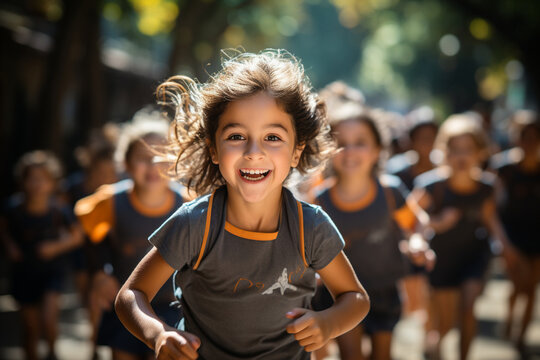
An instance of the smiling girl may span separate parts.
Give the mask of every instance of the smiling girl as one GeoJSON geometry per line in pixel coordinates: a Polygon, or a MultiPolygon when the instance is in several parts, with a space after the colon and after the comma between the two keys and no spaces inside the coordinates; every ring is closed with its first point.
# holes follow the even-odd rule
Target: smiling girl
{"type": "Polygon", "coordinates": [[[283,185],[294,167],[303,173],[317,166],[329,152],[331,144],[322,105],[312,92],[299,62],[285,52],[268,50],[259,54],[242,54],[224,62],[222,71],[200,86],[186,77],[175,77],[158,87],[158,96],[165,95],[176,110],[173,128],[176,136],[172,145],[177,158],[175,172],[184,183],[200,194],[208,194],[184,205],[149,238],[155,247],[141,262],[121,289],[116,301],[116,309],[126,327],[155,351],[158,359],[231,359],[244,358],[277,359],[310,359],[308,352],[321,348],[328,340],[353,328],[368,312],[369,300],[342,251],[343,240],[327,215],[318,207],[297,201],[283,185]],[[175,279],[184,317],[182,326],[178,329],[166,326],[156,318],[149,303],[160,286],[176,270],[175,279]],[[336,299],[335,305],[326,311],[316,312],[308,309],[315,286],[315,272],[319,273],[336,299]]]}
{"type": "MultiPolygon", "coordinates": [[[[93,244],[101,244],[100,253],[108,249],[109,257],[101,268],[93,274],[91,285],[91,301],[104,312],[100,322],[97,337],[98,345],[110,346],[114,360],[148,359],[153,357],[151,351],[123,327],[111,306],[121,284],[125,281],[135,266],[149,251],[150,246],[146,240],[153,230],[169,217],[183,202],[182,196],[168,180],[162,176],[160,168],[167,168],[153,161],[155,155],[148,146],[164,145],[169,123],[158,113],[143,109],[137,113],[132,121],[124,125],[115,156],[119,164],[123,164],[130,179],[100,187],[94,194],[77,201],[75,211],[87,234],[93,244]]],[[[168,305],[175,300],[171,283],[166,286],[158,286],[159,293],[154,299],[153,304],[159,316],[172,326],[179,320],[179,313],[168,305]]]]}
{"type": "Polygon", "coordinates": [[[412,195],[430,215],[430,226],[435,234],[430,243],[437,256],[437,261],[433,269],[429,274],[431,313],[434,330],[428,334],[427,343],[428,351],[438,359],[441,339],[458,323],[460,335],[460,359],[466,359],[476,331],[476,320],[474,314],[474,304],[483,289],[485,275],[491,258],[490,235],[493,242],[491,248],[499,248],[510,267],[515,262],[516,254],[508,240],[496,213],[493,183],[494,178],[479,168],[487,155],[487,137],[479,122],[475,118],[465,114],[450,116],[442,125],[435,142],[435,147],[444,154],[444,165],[417,177],[412,195]]]}

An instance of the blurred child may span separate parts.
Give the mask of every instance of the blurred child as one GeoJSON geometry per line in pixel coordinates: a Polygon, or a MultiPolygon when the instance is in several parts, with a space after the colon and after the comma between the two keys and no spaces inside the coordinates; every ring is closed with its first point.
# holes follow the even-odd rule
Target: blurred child
{"type": "MultiPolygon", "coordinates": [[[[408,190],[412,191],[415,177],[423,173],[432,170],[435,166],[430,156],[432,152],[435,139],[439,127],[435,121],[433,110],[424,106],[410,112],[406,117],[410,124],[407,134],[407,141],[410,146],[410,150],[393,158],[395,162],[399,156],[400,164],[394,164],[393,169],[389,169],[390,173],[399,177],[408,190]]],[[[403,300],[404,304],[404,313],[418,315],[419,320],[425,323],[427,320],[428,298],[428,285],[426,275],[426,269],[422,266],[416,266],[412,264],[410,274],[403,278],[403,284],[406,296],[403,300]]]]}
{"type": "Polygon", "coordinates": [[[387,170],[392,174],[398,176],[409,190],[413,190],[414,180],[418,175],[433,169],[436,165],[433,163],[431,155],[434,143],[438,130],[438,126],[435,120],[433,111],[429,108],[424,106],[410,112],[406,117],[410,123],[407,134],[407,138],[410,150],[403,154],[404,156],[399,159],[399,163],[387,170]]]}
{"type": "MultiPolygon", "coordinates": [[[[93,130],[87,145],[76,149],[75,154],[82,171],[74,173],[66,179],[63,185],[63,191],[67,201],[73,209],[77,201],[92,194],[102,185],[115,183],[118,179],[114,156],[115,149],[118,138],[118,126],[111,124],[107,124],[101,128],[93,130]]],[[[108,257],[108,241],[104,240],[98,244],[92,243],[86,235],[84,246],[75,249],[70,255],[75,277],[75,282],[83,303],[87,307],[92,329],[93,358],[97,358],[96,349],[98,328],[102,311],[97,305],[94,297],[90,297],[90,287],[89,280],[96,270],[102,269],[108,257]]]]}
{"type": "Polygon", "coordinates": [[[55,344],[58,333],[59,294],[63,289],[67,264],[63,255],[82,243],[82,235],[71,212],[66,208],[60,206],[54,198],[57,184],[61,176],[61,166],[59,160],[49,152],[37,150],[23,155],[16,165],[15,172],[23,195],[21,204],[13,204],[7,209],[2,225],[2,237],[7,249],[8,256],[13,263],[11,282],[13,296],[20,306],[23,326],[24,349],[27,359],[38,359],[37,348],[42,330],[48,346],[48,359],[55,359],[55,344]]]}
{"type": "MultiPolygon", "coordinates": [[[[119,164],[125,164],[125,170],[131,179],[100,187],[96,193],[77,202],[75,207],[75,211],[85,231],[93,243],[101,243],[108,234],[111,258],[109,263],[104,264],[102,269],[94,273],[92,281],[92,297],[104,311],[99,328],[97,344],[112,347],[113,359],[144,359],[151,358],[152,352],[145,345],[130,334],[121,324],[112,308],[112,304],[121,284],[125,281],[135,266],[149,250],[150,246],[146,238],[182,204],[182,197],[172,184],[161,175],[165,165],[154,162],[155,153],[148,147],[163,145],[166,141],[168,122],[159,115],[146,110],[140,110],[131,122],[123,128],[116,153],[116,159],[119,164]]],[[[172,281],[163,286],[153,301],[157,314],[169,325],[174,325],[179,319],[177,311],[169,306],[174,300],[172,281]]]]}
{"type": "Polygon", "coordinates": [[[329,340],[353,328],[367,314],[369,301],[342,251],[342,238],[329,218],[317,207],[297,201],[283,185],[293,168],[305,173],[324,160],[330,149],[330,140],[322,106],[313,93],[300,64],[290,54],[277,50],[268,50],[258,54],[241,54],[224,62],[222,71],[202,86],[182,76],[172,78],[158,88],[158,95],[166,97],[176,110],[174,130],[176,135],[171,146],[177,156],[175,169],[179,178],[204,196],[183,206],[149,238],[155,247],[136,268],[116,298],[116,307],[126,327],[153,348],[157,358],[216,359],[259,358],[292,359],[310,359],[309,353],[321,347],[329,340]],[[174,271],[184,315],[183,331],[166,326],[155,317],[149,303],[158,288],[174,271]],[[335,305],[322,313],[308,309],[315,287],[315,272],[319,273],[336,298],[335,305]]]}
{"type": "Polygon", "coordinates": [[[434,330],[427,335],[426,344],[429,353],[438,359],[441,340],[458,322],[460,331],[460,359],[466,359],[476,331],[476,320],[473,312],[475,300],[482,292],[485,274],[491,257],[489,234],[493,236],[493,248],[501,249],[508,262],[514,263],[515,255],[507,240],[496,213],[493,191],[493,178],[479,168],[487,155],[487,138],[479,122],[467,115],[454,115],[447,119],[440,128],[435,145],[445,155],[445,166],[437,168],[418,177],[412,195],[430,215],[430,226],[435,234],[431,241],[431,246],[437,255],[437,261],[433,269],[429,274],[431,289],[430,301],[431,305],[430,318],[433,323],[434,330]]]}
{"type": "MultiPolygon", "coordinates": [[[[401,301],[397,285],[399,279],[406,274],[406,262],[399,245],[403,237],[402,229],[410,234],[414,231],[416,224],[415,212],[404,202],[407,195],[399,178],[387,175],[379,176],[378,165],[385,147],[384,135],[372,115],[356,103],[351,101],[339,104],[336,108],[328,107],[329,120],[339,148],[332,160],[332,166],[336,179],[335,185],[319,194],[315,201],[330,215],[346,241],[345,251],[359,279],[365,287],[371,299],[371,309],[363,323],[347,333],[337,338],[341,359],[363,359],[362,338],[365,332],[371,339],[371,359],[390,359],[390,348],[393,330],[400,318],[401,310],[401,301]]],[[[420,241],[419,247],[414,244],[414,260],[424,265],[427,257],[433,257],[422,238],[417,236],[415,241],[420,241]]],[[[332,304],[333,300],[322,285],[314,302],[314,309],[323,309],[332,304]]],[[[326,88],[321,93],[331,97],[326,88]]]]}
{"type": "Polygon", "coordinates": [[[507,156],[499,156],[503,161],[494,165],[503,186],[498,209],[504,227],[511,243],[516,247],[518,256],[517,266],[507,269],[509,277],[513,284],[513,290],[509,300],[509,307],[506,328],[506,336],[514,339],[518,349],[523,350],[525,335],[532,317],[536,291],[536,286],[540,280],[540,243],[538,235],[538,222],[540,211],[540,121],[536,112],[523,110],[514,114],[511,128],[516,140],[517,147],[509,150],[507,156]],[[525,305],[524,312],[518,317],[515,313],[515,303],[520,294],[524,297],[525,305]],[[517,336],[512,336],[513,324],[520,319],[517,336]]]}

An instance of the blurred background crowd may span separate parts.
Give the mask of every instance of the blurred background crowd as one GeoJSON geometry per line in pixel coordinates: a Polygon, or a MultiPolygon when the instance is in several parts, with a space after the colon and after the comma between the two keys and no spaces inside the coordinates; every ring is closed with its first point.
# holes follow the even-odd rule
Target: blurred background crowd
{"type": "MultiPolygon", "coordinates": [[[[536,44],[539,38],[540,2],[533,0],[275,0],[24,0],[3,0],[0,5],[0,155],[2,208],[14,208],[36,194],[33,204],[38,211],[50,211],[51,232],[44,237],[63,241],[40,242],[39,251],[2,240],[0,255],[0,338],[0,358],[13,359],[24,358],[22,348],[28,345],[28,332],[50,344],[72,335],[72,344],[57,353],[64,359],[108,358],[111,354],[101,349],[93,351],[101,316],[114,294],[116,284],[109,282],[107,265],[119,261],[104,249],[107,230],[85,237],[73,212],[76,201],[95,192],[102,185],[129,186],[126,176],[137,182],[135,166],[142,155],[130,147],[133,141],[149,136],[143,131],[134,135],[125,122],[137,123],[137,117],[151,117],[156,87],[170,75],[185,74],[204,82],[218,69],[223,49],[237,48],[254,53],[266,48],[285,48],[301,60],[316,91],[339,79],[356,90],[349,99],[368,109],[388,136],[386,172],[397,174],[412,190],[415,176],[439,164],[444,156],[432,150],[439,127],[453,114],[464,114],[482,127],[489,140],[482,168],[501,177],[512,175],[498,170],[511,162],[518,163],[532,151],[532,175],[527,179],[532,212],[538,209],[540,169],[538,110],[540,90],[540,54],[536,44]],[[37,278],[17,272],[17,263],[25,252],[34,254],[35,272],[46,271],[38,265],[47,261],[47,271],[54,273],[37,295],[26,291],[37,278]],[[32,304],[37,297],[44,307],[24,312],[25,304],[32,304]],[[97,301],[91,294],[96,282],[102,283],[97,301]],[[47,208],[50,195],[60,205],[47,208]],[[40,311],[48,315],[41,326],[40,311]],[[77,344],[86,350],[77,352],[77,344]]],[[[504,325],[517,297],[511,295],[516,288],[497,257],[490,266],[491,287],[485,288],[480,313],[494,311],[502,329],[487,331],[491,339],[481,351],[473,351],[470,358],[487,359],[540,358],[540,330],[535,330],[534,297],[540,274],[538,227],[532,226],[525,231],[535,243],[528,254],[532,265],[526,275],[532,284],[523,291],[530,304],[522,306],[532,321],[529,331],[516,330],[520,339],[506,344],[504,325]],[[491,308],[485,294],[493,296],[497,305],[491,308]]],[[[405,309],[395,332],[392,354],[395,359],[423,359],[422,348],[409,348],[410,335],[420,331],[424,320],[406,318],[424,305],[419,300],[405,309]]],[[[16,224],[21,229],[43,226],[38,218],[4,211],[2,232],[16,224]]],[[[448,348],[447,358],[458,358],[457,350],[448,348]]],[[[338,358],[336,346],[330,347],[328,356],[338,358]]],[[[186,199],[192,196],[182,189],[173,188],[186,199]]],[[[39,355],[47,355],[44,345],[39,347],[39,355]]],[[[540,212],[526,215],[540,220],[540,212]]],[[[526,211],[518,206],[510,211],[526,211]]],[[[312,188],[299,189],[307,194],[312,188]]]]}

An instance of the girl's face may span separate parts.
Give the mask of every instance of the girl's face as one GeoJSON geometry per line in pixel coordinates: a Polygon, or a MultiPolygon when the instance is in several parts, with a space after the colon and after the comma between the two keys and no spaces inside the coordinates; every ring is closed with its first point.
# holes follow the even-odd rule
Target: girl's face
{"type": "Polygon", "coordinates": [[[102,185],[107,184],[111,184],[117,181],[117,175],[115,165],[113,159],[103,159],[98,161],[93,164],[89,172],[89,182],[96,188],[102,185]]]}
{"type": "Polygon", "coordinates": [[[45,167],[41,166],[33,166],[28,168],[27,172],[22,184],[24,193],[30,198],[39,198],[48,197],[52,195],[54,191],[55,187],[55,181],[52,177],[49,172],[45,167]]]}
{"type": "Polygon", "coordinates": [[[373,168],[379,159],[380,153],[380,148],[376,141],[375,137],[369,126],[365,123],[354,120],[347,120],[339,123],[334,129],[338,147],[338,153],[333,157],[332,161],[333,167],[337,174],[338,178],[348,177],[349,178],[370,176],[373,168]]]}
{"type": "Polygon", "coordinates": [[[220,117],[215,140],[215,148],[211,149],[213,163],[218,164],[221,173],[227,183],[229,191],[241,196],[245,202],[254,203],[262,201],[271,196],[280,197],[282,185],[289,173],[291,168],[297,166],[304,146],[296,147],[296,136],[291,116],[280,107],[273,98],[262,92],[252,96],[230,103],[220,117]]]}
{"type": "Polygon", "coordinates": [[[411,140],[411,146],[413,150],[417,152],[420,157],[428,158],[430,154],[433,149],[434,142],[437,134],[436,128],[429,126],[422,126],[416,130],[412,139],[411,140]]]}
{"type": "MultiPolygon", "coordinates": [[[[126,169],[133,181],[135,186],[147,191],[161,191],[166,189],[168,185],[168,181],[165,177],[161,175],[165,165],[159,163],[157,164],[153,162],[154,155],[150,149],[142,142],[138,142],[133,145],[131,152],[126,160],[126,169]]],[[[148,136],[143,138],[144,142],[150,146],[163,144],[164,139],[158,136],[148,136]]]]}
{"type": "Polygon", "coordinates": [[[481,164],[482,158],[482,153],[475,141],[472,135],[464,134],[451,138],[448,143],[446,156],[447,162],[454,172],[468,172],[481,164]]]}

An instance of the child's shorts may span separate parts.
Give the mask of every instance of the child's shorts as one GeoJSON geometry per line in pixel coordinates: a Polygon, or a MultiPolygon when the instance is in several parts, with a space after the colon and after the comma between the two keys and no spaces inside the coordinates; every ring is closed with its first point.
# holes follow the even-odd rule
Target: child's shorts
{"type": "MultiPolygon", "coordinates": [[[[148,354],[149,355],[154,354],[153,350],[149,348],[126,329],[117,316],[114,310],[103,313],[98,332],[97,344],[110,347],[113,349],[121,350],[139,356],[148,354]]],[[[164,304],[155,306],[153,308],[158,317],[168,325],[175,327],[180,320],[180,310],[164,304]]]]}
{"type": "Polygon", "coordinates": [[[396,285],[390,288],[379,290],[368,290],[368,294],[370,299],[370,310],[366,317],[361,324],[363,326],[365,333],[372,335],[373,334],[381,332],[392,332],[396,325],[399,321],[401,316],[402,304],[400,296],[396,285]]]}
{"type": "Polygon", "coordinates": [[[443,257],[438,257],[434,269],[428,273],[429,281],[430,285],[434,288],[453,288],[458,287],[468,280],[477,280],[482,281],[484,278],[491,259],[491,254],[486,252],[475,257],[474,260],[450,259],[443,257]]]}
{"type": "Polygon", "coordinates": [[[11,279],[11,292],[15,300],[21,305],[36,305],[42,301],[45,294],[51,292],[59,293],[64,289],[65,281],[65,277],[64,272],[58,269],[37,268],[24,263],[15,263],[13,269],[11,279]]]}

